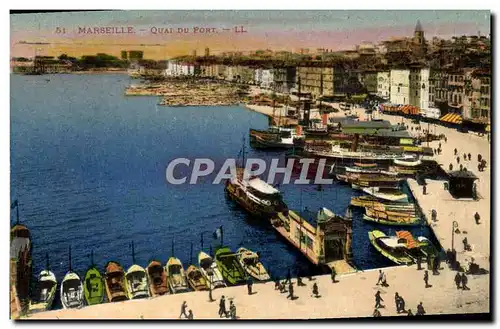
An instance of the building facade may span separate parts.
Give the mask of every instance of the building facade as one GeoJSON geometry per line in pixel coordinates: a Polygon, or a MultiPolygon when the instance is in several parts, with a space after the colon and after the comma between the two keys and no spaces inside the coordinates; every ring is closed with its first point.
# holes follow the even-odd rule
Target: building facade
{"type": "Polygon", "coordinates": [[[377,96],[389,100],[390,98],[390,88],[391,84],[390,77],[390,71],[383,71],[381,72],[377,72],[377,96]]]}
{"type": "Polygon", "coordinates": [[[429,108],[429,77],[430,73],[429,68],[420,68],[416,69],[410,69],[409,81],[410,85],[409,92],[409,105],[417,107],[424,110],[429,108]]]}
{"type": "Polygon", "coordinates": [[[333,75],[334,71],[333,67],[305,66],[298,66],[297,69],[297,86],[298,90],[302,93],[311,93],[312,97],[317,98],[321,96],[328,95],[333,95],[334,90],[333,87],[333,75]]]}
{"type": "Polygon", "coordinates": [[[398,104],[405,105],[409,104],[410,100],[410,69],[394,69],[390,71],[390,102],[394,104],[398,104]]]}

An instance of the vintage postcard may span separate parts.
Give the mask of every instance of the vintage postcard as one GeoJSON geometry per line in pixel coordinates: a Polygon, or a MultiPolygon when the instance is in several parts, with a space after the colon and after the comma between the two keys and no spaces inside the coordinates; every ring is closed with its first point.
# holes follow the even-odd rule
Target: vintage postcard
{"type": "Polygon", "coordinates": [[[429,318],[467,317],[491,320],[490,302],[492,45],[490,11],[354,11],[242,11],[147,11],[11,12],[10,17],[11,37],[10,72],[10,184],[11,200],[10,253],[10,319],[60,319],[283,320],[425,316],[429,318]]]}

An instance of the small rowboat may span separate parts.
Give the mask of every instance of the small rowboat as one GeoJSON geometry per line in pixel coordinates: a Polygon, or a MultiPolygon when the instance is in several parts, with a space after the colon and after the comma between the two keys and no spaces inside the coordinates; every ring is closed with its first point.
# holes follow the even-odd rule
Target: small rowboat
{"type": "Polygon", "coordinates": [[[38,282],[39,288],[36,294],[36,303],[30,302],[29,311],[32,313],[38,312],[45,311],[49,310],[52,306],[56,294],[57,282],[54,273],[47,269],[41,271],[38,277],[38,282]]]}
{"type": "Polygon", "coordinates": [[[394,202],[408,202],[408,196],[404,193],[400,191],[390,191],[386,190],[376,187],[369,187],[367,188],[363,188],[363,191],[366,193],[381,199],[394,202]]]}
{"type": "Polygon", "coordinates": [[[126,291],[125,277],[125,273],[122,267],[119,263],[114,261],[109,261],[106,266],[105,281],[105,285],[107,297],[109,302],[118,302],[127,300],[128,298],[126,291]]]}
{"type": "Polygon", "coordinates": [[[206,252],[201,251],[198,256],[199,267],[201,271],[207,280],[212,286],[212,288],[223,288],[227,286],[219,269],[216,262],[213,261],[212,257],[205,253],[206,252]]]}
{"type": "Polygon", "coordinates": [[[394,159],[394,164],[402,166],[410,167],[414,167],[418,166],[422,163],[420,159],[416,159],[412,161],[410,160],[408,160],[394,159]]]}
{"type": "Polygon", "coordinates": [[[200,291],[207,290],[209,289],[207,281],[203,275],[203,274],[199,268],[193,265],[190,265],[187,270],[186,273],[187,281],[191,288],[195,291],[200,291]]]}
{"type": "Polygon", "coordinates": [[[159,296],[163,295],[168,294],[168,288],[166,272],[159,261],[154,260],[149,263],[147,268],[147,272],[149,280],[149,284],[150,294],[153,297],[159,296]]]}
{"type": "Polygon", "coordinates": [[[408,218],[401,217],[401,220],[396,221],[387,219],[371,217],[365,214],[364,216],[363,214],[363,219],[367,221],[374,222],[379,224],[395,226],[416,226],[421,225],[420,219],[416,217],[408,218]]]}
{"type": "Polygon", "coordinates": [[[389,171],[377,169],[365,169],[353,167],[345,167],[346,172],[358,173],[365,174],[376,174],[392,176],[398,176],[398,173],[393,171],[389,171]]]}
{"type": "Polygon", "coordinates": [[[373,168],[377,167],[377,164],[375,163],[359,163],[357,162],[353,164],[356,166],[362,168],[373,168]]]}
{"type": "Polygon", "coordinates": [[[84,303],[83,294],[83,289],[81,281],[79,276],[74,272],[70,270],[65,276],[61,284],[61,301],[63,308],[67,309],[72,308],[79,308],[83,307],[84,303]]]}
{"type": "Polygon", "coordinates": [[[271,279],[267,271],[261,262],[260,262],[258,254],[240,246],[236,253],[238,260],[247,273],[255,279],[261,281],[265,281],[271,279]]]}
{"type": "Polygon", "coordinates": [[[102,303],[104,299],[105,291],[103,282],[103,278],[99,270],[94,263],[93,256],[93,250],[91,253],[91,264],[86,273],[83,284],[84,292],[84,297],[87,305],[94,305],[102,303]]]}
{"type": "Polygon", "coordinates": [[[386,207],[391,207],[397,209],[406,209],[410,208],[414,210],[415,206],[413,203],[408,203],[396,202],[380,200],[379,198],[369,195],[361,195],[363,196],[353,197],[352,196],[350,204],[357,207],[372,207],[376,205],[382,205],[386,207]]]}
{"type": "Polygon", "coordinates": [[[183,265],[179,259],[174,257],[170,257],[166,265],[165,264],[165,269],[167,276],[167,280],[170,290],[173,294],[186,292],[189,290],[187,282],[185,277],[183,265]]]}

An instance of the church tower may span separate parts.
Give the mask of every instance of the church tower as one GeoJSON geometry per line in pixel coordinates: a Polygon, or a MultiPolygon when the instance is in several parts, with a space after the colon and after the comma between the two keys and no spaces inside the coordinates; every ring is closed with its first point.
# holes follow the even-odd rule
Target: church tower
{"type": "Polygon", "coordinates": [[[420,46],[422,46],[425,44],[424,33],[423,29],[419,20],[418,20],[415,28],[414,35],[414,43],[415,43],[420,46]]]}

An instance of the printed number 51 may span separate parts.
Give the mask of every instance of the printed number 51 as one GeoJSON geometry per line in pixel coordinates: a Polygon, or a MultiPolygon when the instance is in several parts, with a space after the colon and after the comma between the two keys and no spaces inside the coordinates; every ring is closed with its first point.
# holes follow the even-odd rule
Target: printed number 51
{"type": "Polygon", "coordinates": [[[62,34],[66,33],[66,32],[65,28],[57,27],[56,28],[55,33],[59,34],[63,33],[62,34]]]}

